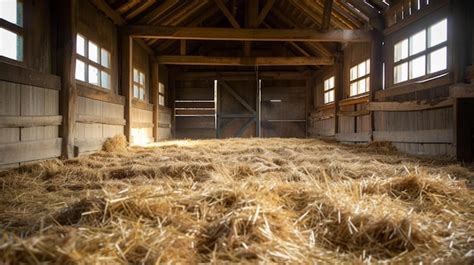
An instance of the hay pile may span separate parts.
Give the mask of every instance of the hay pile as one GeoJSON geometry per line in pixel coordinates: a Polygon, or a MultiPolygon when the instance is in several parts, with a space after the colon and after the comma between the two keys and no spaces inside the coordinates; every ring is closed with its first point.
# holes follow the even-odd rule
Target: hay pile
{"type": "Polygon", "coordinates": [[[127,151],[127,140],[125,136],[123,135],[116,135],[116,136],[106,139],[104,143],[103,142],[102,150],[106,152],[123,152],[127,151]]]}
{"type": "Polygon", "coordinates": [[[67,161],[51,161],[25,166],[1,174],[0,209],[0,263],[37,263],[41,262],[66,263],[241,262],[330,263],[416,262],[431,263],[472,263],[474,255],[474,192],[465,186],[464,179],[473,178],[473,172],[454,163],[419,159],[388,151],[384,146],[352,147],[311,140],[285,139],[222,140],[168,142],[156,147],[136,147],[127,152],[103,152],[67,161]]]}

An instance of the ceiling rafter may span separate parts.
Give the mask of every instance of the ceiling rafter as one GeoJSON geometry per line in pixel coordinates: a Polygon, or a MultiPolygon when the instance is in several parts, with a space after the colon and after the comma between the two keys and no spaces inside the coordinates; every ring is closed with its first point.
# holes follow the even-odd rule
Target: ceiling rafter
{"type": "Polygon", "coordinates": [[[324,9],[322,21],[321,30],[328,30],[330,25],[331,16],[333,3],[333,0],[325,0],[324,5],[324,9]]]}
{"type": "MultiPolygon", "coordinates": [[[[299,25],[293,20],[287,18],[281,11],[276,8],[274,8],[270,13],[276,16],[278,20],[291,27],[297,29],[299,29],[304,28],[299,25]]],[[[314,43],[312,42],[307,44],[315,48],[321,55],[328,56],[333,54],[333,52],[320,43],[314,43]]]]}
{"type": "Polygon", "coordinates": [[[265,4],[259,14],[257,20],[257,27],[264,22],[264,20],[267,15],[272,8],[275,3],[275,0],[267,0],[265,3],[265,4]]]}
{"type": "Polygon", "coordinates": [[[238,22],[237,22],[235,18],[229,10],[225,4],[222,0],[214,0],[214,1],[224,15],[232,26],[235,28],[240,28],[240,26],[238,22]]]}
{"type": "Polygon", "coordinates": [[[154,8],[148,13],[144,14],[139,18],[138,22],[139,24],[143,24],[152,23],[153,21],[167,12],[176,5],[179,1],[180,0],[166,0],[165,2],[154,8]]]}
{"type": "MultiPolygon", "coordinates": [[[[90,0],[90,1],[95,7],[101,11],[115,23],[116,25],[123,26],[127,24],[127,21],[119,14],[106,3],[105,0],[90,0]]],[[[137,43],[145,49],[150,55],[154,55],[154,51],[146,44],[144,40],[138,38],[137,43]]]]}

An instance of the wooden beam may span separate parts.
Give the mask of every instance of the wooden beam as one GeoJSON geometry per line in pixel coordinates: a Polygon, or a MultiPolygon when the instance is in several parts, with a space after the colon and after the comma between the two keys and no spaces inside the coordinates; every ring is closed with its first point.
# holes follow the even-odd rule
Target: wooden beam
{"type": "Polygon", "coordinates": [[[58,23],[59,27],[58,34],[58,71],[61,78],[62,88],[60,94],[60,108],[63,119],[61,129],[62,142],[61,157],[66,158],[72,158],[74,155],[74,144],[77,102],[77,91],[75,79],[75,60],[77,25],[77,0],[65,0],[58,3],[58,23]]]}
{"type": "Polygon", "coordinates": [[[323,30],[324,31],[329,29],[331,16],[332,10],[333,0],[325,0],[324,3],[324,8],[322,21],[321,30],[323,30]]]}
{"type": "Polygon", "coordinates": [[[352,117],[356,117],[369,115],[370,113],[370,111],[368,110],[358,110],[354,111],[339,111],[337,114],[337,116],[352,117]]]}
{"type": "Polygon", "coordinates": [[[8,63],[0,62],[0,80],[22,84],[51,89],[57,90],[61,90],[61,80],[59,76],[38,72],[30,69],[14,65],[8,63]]]}
{"type": "Polygon", "coordinates": [[[371,30],[348,30],[336,29],[325,32],[321,32],[316,30],[306,29],[243,29],[221,28],[190,27],[157,26],[147,25],[132,25],[122,27],[124,34],[137,38],[179,39],[204,40],[250,41],[294,41],[317,42],[371,42],[371,30]]]}
{"type": "Polygon", "coordinates": [[[0,116],[0,128],[24,128],[28,127],[49,126],[54,126],[61,125],[62,121],[62,116],[58,115],[52,116],[0,116]]]}
{"type": "Polygon", "coordinates": [[[337,141],[344,142],[370,142],[371,140],[371,133],[369,132],[362,132],[358,133],[339,133],[335,134],[335,137],[337,141]]]}
{"type": "Polygon", "coordinates": [[[78,114],[76,120],[77,122],[89,124],[100,124],[115,125],[122,126],[126,125],[126,120],[122,118],[116,118],[100,116],[92,115],[88,115],[78,114]]]}
{"type": "Polygon", "coordinates": [[[266,66],[277,65],[281,66],[288,65],[292,66],[301,65],[330,65],[334,64],[334,59],[330,57],[217,57],[195,56],[172,56],[158,56],[157,59],[158,63],[162,64],[185,65],[223,65],[246,66],[257,66],[255,65],[266,66]]]}
{"type": "Polygon", "coordinates": [[[474,84],[469,84],[459,83],[461,84],[456,84],[451,86],[450,89],[449,94],[450,92],[450,97],[457,98],[474,98],[474,84]]]}
{"type": "Polygon", "coordinates": [[[262,9],[258,15],[257,21],[256,23],[257,27],[261,24],[262,24],[270,10],[271,10],[275,2],[275,0],[267,0],[265,4],[262,9]]]}
{"type": "Polygon", "coordinates": [[[120,105],[124,105],[125,103],[125,97],[121,95],[119,95],[101,90],[92,88],[85,85],[79,84],[77,84],[78,96],[97,100],[101,101],[120,105]]]}
{"type": "Polygon", "coordinates": [[[412,101],[402,102],[370,102],[368,105],[368,110],[372,111],[391,112],[396,112],[417,111],[428,110],[433,109],[444,108],[453,106],[454,102],[453,98],[441,98],[443,99],[433,100],[412,101]]]}
{"type": "Polygon", "coordinates": [[[128,141],[131,143],[132,115],[132,106],[133,92],[132,90],[133,86],[132,82],[133,82],[132,60],[133,56],[133,41],[132,37],[126,35],[122,35],[121,48],[122,52],[121,75],[121,84],[122,92],[125,97],[125,106],[124,108],[126,124],[124,129],[124,133],[128,141]]]}
{"type": "Polygon", "coordinates": [[[408,131],[373,131],[373,137],[375,141],[386,141],[398,143],[431,143],[446,144],[453,143],[453,131],[450,129],[439,129],[435,130],[430,130],[408,131]]]}
{"type": "Polygon", "coordinates": [[[225,4],[222,0],[214,0],[216,4],[233,27],[238,29],[240,26],[239,24],[232,15],[232,14],[228,9],[225,4]]]}

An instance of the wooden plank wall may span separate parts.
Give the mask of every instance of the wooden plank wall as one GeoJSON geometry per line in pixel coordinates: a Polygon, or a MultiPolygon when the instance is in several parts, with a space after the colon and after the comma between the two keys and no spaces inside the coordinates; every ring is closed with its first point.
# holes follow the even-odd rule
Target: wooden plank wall
{"type": "Polygon", "coordinates": [[[21,163],[44,159],[59,157],[61,153],[61,139],[58,133],[59,126],[61,123],[61,117],[59,114],[59,78],[55,76],[58,86],[54,88],[39,87],[34,85],[23,84],[2,80],[0,82],[0,167],[18,166],[21,163]]]}
{"type": "MultiPolygon", "coordinates": [[[[383,56],[386,63],[385,75],[386,79],[385,90],[375,91],[374,102],[370,102],[369,97],[364,95],[357,97],[349,97],[349,76],[350,67],[370,57],[370,44],[349,44],[344,50],[344,62],[342,100],[335,102],[339,108],[337,112],[337,133],[335,137],[338,141],[348,143],[365,143],[371,141],[389,141],[398,149],[403,152],[420,155],[442,155],[454,156],[456,151],[455,144],[455,114],[453,110],[454,99],[450,98],[449,88],[454,82],[455,70],[453,66],[457,58],[453,57],[457,35],[455,35],[455,23],[451,19],[449,23],[448,60],[448,71],[430,79],[398,85],[393,83],[393,47],[396,42],[424,28],[445,17],[452,18],[449,7],[449,1],[440,0],[427,5],[423,3],[421,9],[402,18],[398,17],[403,10],[401,6],[411,1],[403,1],[385,14],[389,19],[389,27],[384,31],[385,41],[383,56]],[[370,113],[373,113],[373,129],[371,125],[370,113]]],[[[311,114],[311,135],[319,137],[333,135],[334,130],[331,126],[334,120],[331,115],[335,108],[330,105],[322,105],[323,95],[323,81],[331,75],[332,67],[327,67],[320,73],[316,73],[313,88],[315,108],[311,114]]]]}

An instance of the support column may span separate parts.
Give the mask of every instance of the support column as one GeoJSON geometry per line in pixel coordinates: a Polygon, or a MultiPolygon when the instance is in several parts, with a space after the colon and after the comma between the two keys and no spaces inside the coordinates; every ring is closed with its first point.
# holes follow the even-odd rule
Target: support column
{"type": "MultiPolygon", "coordinates": [[[[383,67],[383,48],[382,44],[383,40],[383,35],[379,30],[374,30],[371,43],[371,52],[370,75],[370,88],[369,103],[375,101],[375,96],[376,92],[382,89],[383,85],[382,71],[383,67]]],[[[372,110],[370,113],[370,125],[371,141],[373,141],[373,131],[375,131],[375,120],[374,113],[372,110]]]]}
{"type": "Polygon", "coordinates": [[[339,101],[343,99],[344,84],[343,79],[344,81],[344,59],[343,61],[344,56],[339,56],[335,59],[337,60],[335,66],[335,75],[334,106],[334,133],[335,135],[339,133],[339,116],[337,115],[340,109],[339,105],[339,101]]]}
{"type": "Polygon", "coordinates": [[[66,159],[74,157],[74,144],[77,102],[77,92],[75,78],[75,71],[77,19],[77,0],[66,0],[57,2],[58,8],[58,49],[57,70],[58,74],[61,78],[60,107],[62,118],[62,124],[60,133],[62,138],[62,146],[61,157],[66,159]]]}
{"type": "Polygon", "coordinates": [[[133,90],[132,92],[133,84],[133,68],[132,64],[133,52],[133,40],[131,36],[127,35],[122,35],[121,39],[122,46],[121,83],[122,92],[125,97],[125,105],[124,107],[126,124],[125,126],[124,133],[126,137],[131,145],[132,113],[132,106],[133,90]]]}
{"type": "Polygon", "coordinates": [[[151,75],[152,95],[151,100],[152,98],[153,110],[153,125],[154,123],[153,132],[153,136],[155,140],[155,142],[158,142],[159,134],[159,80],[159,67],[158,63],[152,60],[151,59],[152,64],[151,75]]]}

